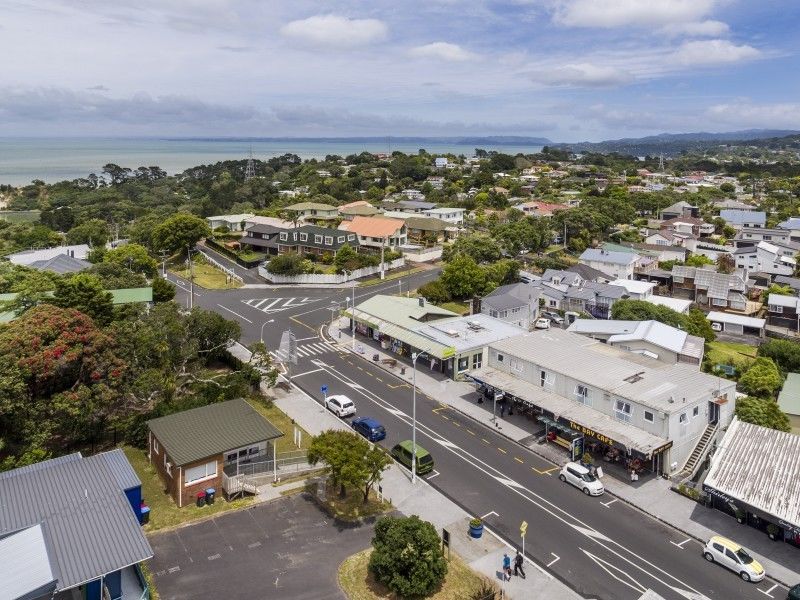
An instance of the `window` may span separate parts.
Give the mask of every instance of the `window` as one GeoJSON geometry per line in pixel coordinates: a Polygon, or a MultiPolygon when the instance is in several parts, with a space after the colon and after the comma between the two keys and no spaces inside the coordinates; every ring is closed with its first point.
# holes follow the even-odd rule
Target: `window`
{"type": "Polygon", "coordinates": [[[280,240],[282,241],[286,241],[288,238],[288,234],[284,232],[280,233],[280,240]]]}
{"type": "Polygon", "coordinates": [[[496,318],[498,317],[498,311],[494,310],[490,310],[490,316],[496,318]]]}
{"type": "Polygon", "coordinates": [[[472,356],[472,367],[473,369],[477,369],[481,368],[482,364],[482,353],[478,353],[472,356]]]}
{"type": "Polygon", "coordinates": [[[344,243],[345,241],[345,236],[338,236],[337,239],[337,243],[344,243]]]}
{"type": "Polygon", "coordinates": [[[354,241],[356,236],[354,235],[356,234],[348,234],[347,236],[347,240],[350,241],[354,241]]]}
{"type": "Polygon", "coordinates": [[[679,416],[679,423],[682,424],[686,424],[687,422],[687,414],[685,413],[681,413],[679,416]]]}
{"type": "Polygon", "coordinates": [[[300,241],[307,241],[308,237],[308,234],[306,233],[300,233],[300,241]]]}
{"type": "Polygon", "coordinates": [[[462,357],[458,359],[458,372],[466,371],[469,367],[469,362],[468,357],[462,357]]]}
{"type": "Polygon", "coordinates": [[[185,484],[188,485],[192,483],[216,476],[217,474],[217,464],[215,460],[206,463],[206,464],[193,467],[186,469],[185,474],[185,484]]]}
{"type": "Polygon", "coordinates": [[[497,355],[497,361],[502,363],[504,360],[504,355],[499,353],[497,355]]]}
{"type": "Polygon", "coordinates": [[[621,400],[617,400],[615,404],[615,415],[617,419],[622,421],[629,422],[631,421],[633,411],[630,403],[625,402],[621,400]]]}
{"type": "Polygon", "coordinates": [[[325,237],[324,241],[325,245],[332,245],[333,243],[333,237],[331,236],[325,236],[325,237]]]}
{"type": "Polygon", "coordinates": [[[693,408],[692,415],[693,418],[698,416],[699,414],[699,406],[696,406],[693,408]]]}
{"type": "Polygon", "coordinates": [[[644,419],[646,422],[653,423],[654,421],[654,416],[653,412],[644,410],[644,419]]]}
{"type": "Polygon", "coordinates": [[[552,300],[549,300],[549,306],[551,307],[555,307],[557,306],[557,302],[558,301],[550,299],[552,300]]]}
{"type": "Polygon", "coordinates": [[[518,372],[522,372],[524,369],[524,365],[522,361],[521,360],[517,360],[512,358],[510,361],[510,367],[514,370],[518,372]]]}
{"type": "Polygon", "coordinates": [[[587,405],[591,405],[590,393],[589,388],[583,385],[578,384],[575,389],[575,394],[577,401],[587,405]]]}
{"type": "Polygon", "coordinates": [[[153,437],[152,444],[153,450],[156,455],[158,455],[160,450],[159,447],[159,445],[156,439],[154,438],[153,437]]]}
{"type": "Polygon", "coordinates": [[[319,244],[323,243],[322,242],[322,235],[315,235],[314,238],[314,243],[319,244]]]}
{"type": "Polygon", "coordinates": [[[165,463],[165,468],[167,473],[171,478],[172,476],[172,470],[171,472],[172,467],[172,463],[168,461],[166,462],[165,463]]]}
{"type": "Polygon", "coordinates": [[[772,240],[772,236],[770,235],[764,235],[762,239],[766,241],[768,241],[772,240]]]}
{"type": "Polygon", "coordinates": [[[504,319],[508,317],[508,311],[506,310],[502,310],[504,311],[500,311],[500,318],[504,319]]]}
{"type": "Polygon", "coordinates": [[[769,312],[771,312],[781,314],[783,311],[783,306],[779,305],[769,305],[769,312]]]}
{"type": "Polygon", "coordinates": [[[521,311],[521,307],[517,307],[512,309],[511,310],[511,314],[516,314],[520,312],[521,311]]]}
{"type": "Polygon", "coordinates": [[[712,300],[712,304],[716,306],[726,306],[727,304],[727,300],[725,299],[719,299],[715,298],[713,299],[712,300]]]}
{"type": "Polygon", "coordinates": [[[554,383],[554,378],[552,374],[550,374],[543,370],[540,370],[540,385],[543,387],[552,387],[554,383]]]}

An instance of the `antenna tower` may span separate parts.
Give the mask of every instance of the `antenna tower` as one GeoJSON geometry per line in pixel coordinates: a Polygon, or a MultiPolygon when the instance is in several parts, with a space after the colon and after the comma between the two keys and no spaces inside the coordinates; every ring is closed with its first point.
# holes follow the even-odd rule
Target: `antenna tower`
{"type": "Polygon", "coordinates": [[[665,168],[664,161],[664,157],[662,152],[659,157],[659,172],[663,173],[665,168]]]}
{"type": "Polygon", "coordinates": [[[255,177],[255,170],[253,158],[252,148],[251,146],[249,156],[246,167],[245,174],[245,182],[255,177]]]}

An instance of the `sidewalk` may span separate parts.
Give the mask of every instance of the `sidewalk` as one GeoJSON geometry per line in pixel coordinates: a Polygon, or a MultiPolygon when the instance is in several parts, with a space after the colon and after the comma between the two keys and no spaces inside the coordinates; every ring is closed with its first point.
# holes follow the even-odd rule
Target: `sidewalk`
{"type": "MultiPolygon", "coordinates": [[[[412,485],[409,472],[395,463],[385,472],[381,485],[383,495],[404,515],[418,515],[421,519],[431,522],[440,534],[443,528],[451,532],[451,550],[456,553],[476,571],[493,580],[504,589],[505,597],[518,600],[527,600],[535,597],[577,600],[581,597],[557,579],[531,562],[526,560],[526,579],[512,577],[510,581],[503,582],[501,570],[503,553],[507,551],[512,558],[516,550],[486,530],[483,537],[477,541],[469,537],[467,524],[471,516],[421,479],[412,485]]],[[[289,392],[276,388],[271,388],[268,393],[275,398],[275,405],[313,436],[329,429],[351,430],[345,422],[337,418],[302,391],[293,386],[289,392]]],[[[271,497],[279,496],[282,487],[265,486],[264,492],[271,497]]],[[[300,484],[287,484],[285,489],[289,489],[300,484]]]]}
{"type": "MultiPolygon", "coordinates": [[[[754,552],[765,567],[769,576],[789,587],[800,582],[800,550],[786,543],[773,542],[766,534],[752,527],[739,525],[733,518],[717,510],[705,507],[672,491],[670,481],[660,478],[649,478],[634,485],[616,478],[610,472],[602,479],[607,492],[655,518],[704,543],[713,535],[722,535],[735,540],[754,552]]],[[[500,418],[498,409],[497,420],[492,421],[492,402],[477,403],[478,395],[473,384],[450,380],[440,373],[431,372],[418,362],[416,378],[417,391],[436,401],[445,404],[489,428],[495,428],[506,437],[528,448],[536,454],[556,465],[564,465],[568,457],[561,449],[549,444],[538,444],[535,434],[540,428],[527,417],[516,414],[500,418]]],[[[410,384],[412,380],[412,368],[403,359],[381,348],[378,343],[360,336],[356,340],[356,345],[361,344],[365,350],[359,356],[410,384]],[[385,358],[396,358],[399,364],[393,368],[380,362],[385,358]],[[371,360],[374,354],[380,355],[377,363],[371,360]],[[401,374],[401,366],[406,366],[405,374],[401,374]]],[[[341,347],[352,348],[348,319],[342,318],[329,330],[329,337],[341,347]]]]}

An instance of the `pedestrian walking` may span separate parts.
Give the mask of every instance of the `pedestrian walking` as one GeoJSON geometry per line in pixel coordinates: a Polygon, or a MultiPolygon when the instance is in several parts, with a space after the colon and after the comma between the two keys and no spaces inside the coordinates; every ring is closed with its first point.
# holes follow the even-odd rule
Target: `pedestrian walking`
{"type": "Polygon", "coordinates": [[[524,580],[526,577],[524,570],[524,559],[519,550],[518,550],[515,557],[514,562],[514,575],[521,576],[524,580]]]}
{"type": "Polygon", "coordinates": [[[511,580],[511,560],[507,553],[504,553],[503,558],[503,574],[504,580],[511,580]]]}
{"type": "Polygon", "coordinates": [[[506,405],[504,400],[501,403],[501,418],[505,416],[506,405]]]}

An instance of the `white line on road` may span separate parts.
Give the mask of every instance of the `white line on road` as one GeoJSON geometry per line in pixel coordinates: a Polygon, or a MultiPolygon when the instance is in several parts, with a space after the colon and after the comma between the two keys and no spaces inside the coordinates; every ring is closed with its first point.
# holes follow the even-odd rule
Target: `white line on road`
{"type": "Polygon", "coordinates": [[[245,317],[222,305],[221,304],[217,304],[217,306],[231,313],[249,323],[252,324],[253,322],[245,317]]]}
{"type": "Polygon", "coordinates": [[[610,501],[606,503],[601,503],[603,506],[607,508],[619,499],[615,498],[610,501]]]}
{"type": "Polygon", "coordinates": [[[318,372],[324,370],[322,368],[318,368],[312,370],[297,374],[292,375],[293,378],[299,377],[313,373],[318,372]]]}
{"type": "Polygon", "coordinates": [[[546,565],[547,568],[549,568],[553,565],[560,560],[560,557],[554,553],[551,552],[550,554],[555,557],[551,562],[546,565]]]}
{"type": "Polygon", "coordinates": [[[253,549],[261,546],[263,544],[259,541],[258,541],[248,545],[248,548],[253,549]]]}
{"type": "Polygon", "coordinates": [[[319,339],[318,336],[312,336],[304,338],[296,339],[296,342],[301,342],[311,340],[317,340],[319,339]]]}
{"type": "Polygon", "coordinates": [[[495,511],[490,511],[481,517],[481,519],[485,519],[487,517],[491,515],[498,516],[499,518],[499,514],[495,511]]]}
{"type": "Polygon", "coordinates": [[[583,552],[610,576],[640,594],[645,593],[648,589],[632,577],[629,573],[610,563],[579,547],[579,549],[583,552]]]}
{"type": "Polygon", "coordinates": [[[441,474],[436,470],[433,470],[433,474],[425,478],[428,480],[432,479],[436,477],[441,474]]]}
{"type": "Polygon", "coordinates": [[[180,570],[180,566],[176,566],[168,569],[167,572],[170,574],[181,571],[180,570]]]}
{"type": "Polygon", "coordinates": [[[771,593],[777,586],[778,588],[778,584],[774,584],[769,590],[765,591],[759,588],[757,588],[759,592],[760,592],[765,595],[772,598],[773,597],[771,593]]]}
{"type": "Polygon", "coordinates": [[[208,560],[210,561],[215,560],[221,558],[221,554],[218,553],[207,557],[208,560]]]}
{"type": "Polygon", "coordinates": [[[683,541],[679,543],[675,543],[674,541],[670,541],[670,543],[682,549],[683,549],[683,545],[692,540],[690,539],[692,538],[688,538],[683,541]]]}

